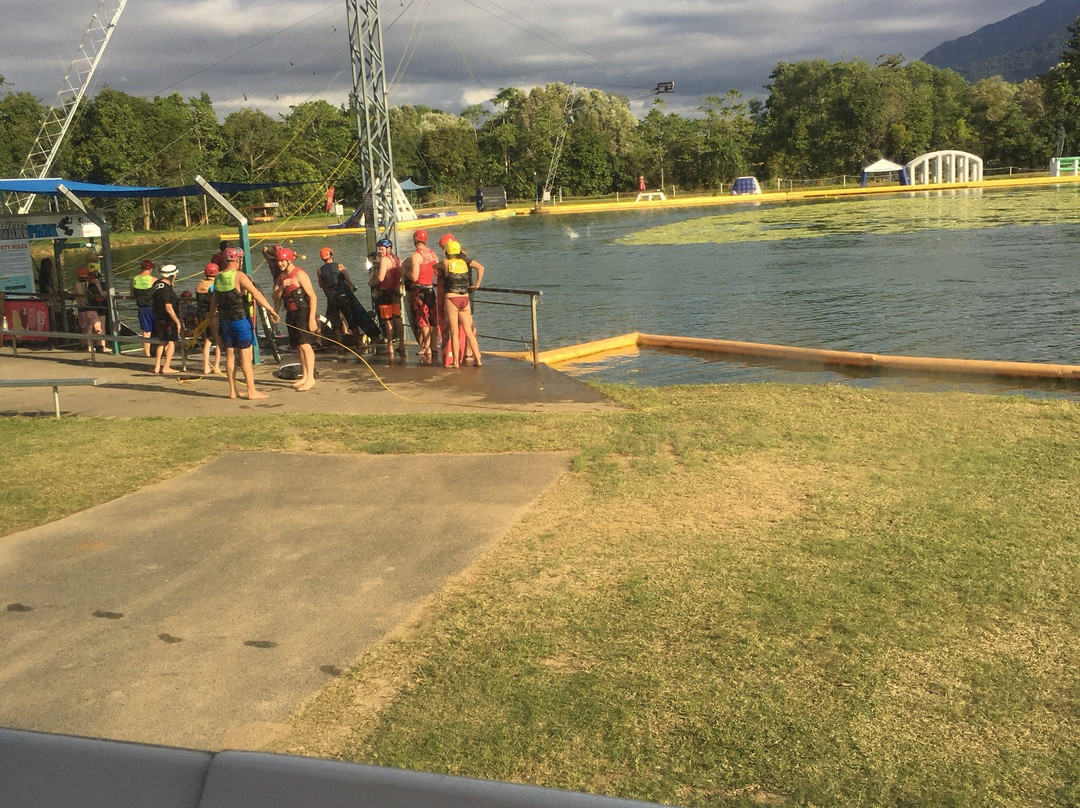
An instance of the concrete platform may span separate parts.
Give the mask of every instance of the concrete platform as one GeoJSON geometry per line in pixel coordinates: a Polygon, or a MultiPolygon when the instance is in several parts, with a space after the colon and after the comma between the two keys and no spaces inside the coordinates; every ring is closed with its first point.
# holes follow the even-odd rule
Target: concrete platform
{"type": "MultiPolygon", "coordinates": [[[[411,351],[407,364],[388,365],[385,358],[366,356],[367,366],[351,355],[346,361],[320,351],[315,362],[319,378],[314,389],[300,394],[291,388],[292,382],[273,377],[277,364],[262,364],[255,368],[258,388],[272,397],[263,401],[229,400],[225,378],[191,373],[169,377],[152,374],[153,361],[142,356],[98,354],[92,365],[86,352],[20,348],[16,357],[7,346],[0,351],[0,379],[93,376],[105,379],[104,385],[96,388],[66,388],[60,397],[63,415],[120,417],[324,413],[383,414],[482,411],[606,411],[616,407],[581,381],[546,366],[496,356],[485,357],[483,368],[464,367],[457,370],[420,364],[411,351]]],[[[53,401],[48,389],[5,389],[0,395],[0,415],[53,416],[53,401]]],[[[189,367],[201,372],[201,357],[189,361],[189,367]]],[[[296,362],[295,355],[285,354],[283,363],[296,362]]]]}
{"type": "MultiPolygon", "coordinates": [[[[359,456],[242,453],[220,457],[194,471],[64,519],[0,539],[0,726],[210,749],[259,749],[287,731],[290,716],[369,647],[409,620],[410,615],[520,519],[535,498],[569,468],[569,457],[558,454],[359,456]],[[434,481],[422,498],[402,483],[420,478],[434,481]],[[470,480],[467,498],[447,480],[470,480]],[[291,482],[310,481],[298,490],[291,482]]],[[[583,383],[545,366],[491,356],[481,368],[446,369],[415,364],[367,366],[318,357],[319,380],[313,390],[300,394],[272,375],[276,364],[257,367],[258,387],[272,395],[267,401],[229,400],[224,378],[156,377],[145,357],[99,355],[92,366],[86,353],[4,348],[0,353],[0,378],[102,377],[105,386],[63,388],[63,416],[224,416],[299,413],[397,414],[484,411],[604,411],[615,407],[583,383]]],[[[0,414],[54,418],[50,390],[18,387],[0,393],[0,414]]]]}
{"type": "Polygon", "coordinates": [[[208,749],[257,749],[285,733],[291,715],[370,646],[398,627],[451,577],[462,572],[525,512],[531,501],[569,468],[569,457],[554,453],[478,455],[361,456],[242,453],[220,457],[194,471],[64,519],[0,539],[0,726],[208,749]],[[431,479],[428,495],[420,498],[401,481],[431,479]],[[470,480],[467,502],[450,481],[470,480]],[[313,481],[297,491],[295,480],[313,481]]]}

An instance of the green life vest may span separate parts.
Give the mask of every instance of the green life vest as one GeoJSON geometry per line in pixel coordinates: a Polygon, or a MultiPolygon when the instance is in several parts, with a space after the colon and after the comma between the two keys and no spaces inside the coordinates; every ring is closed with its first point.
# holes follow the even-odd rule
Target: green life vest
{"type": "Polygon", "coordinates": [[[133,295],[137,306],[144,307],[152,305],[152,298],[151,289],[156,280],[151,273],[144,274],[139,273],[132,280],[133,295]]]}
{"type": "Polygon", "coordinates": [[[246,296],[239,288],[236,282],[237,270],[221,271],[216,277],[214,285],[214,293],[217,297],[218,303],[217,311],[221,319],[227,321],[237,321],[247,316],[247,305],[246,296]]]}

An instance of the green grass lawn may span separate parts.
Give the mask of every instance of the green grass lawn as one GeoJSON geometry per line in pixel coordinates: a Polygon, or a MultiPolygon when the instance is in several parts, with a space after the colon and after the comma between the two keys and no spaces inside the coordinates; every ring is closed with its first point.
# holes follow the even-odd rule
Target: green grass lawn
{"type": "Polygon", "coordinates": [[[402,452],[571,450],[574,465],[482,559],[429,603],[415,621],[369,652],[298,714],[292,735],[274,748],[424,770],[532,783],[685,805],[944,806],[1080,806],[1080,405],[1065,401],[770,385],[605,390],[628,408],[619,413],[364,417],[319,416],[212,419],[5,419],[0,422],[5,478],[0,496],[9,530],[45,521],[145,484],[146,459],[158,452],[187,467],[226,449],[249,448],[334,452],[402,452]],[[101,476],[92,488],[71,483],[90,474],[101,476]]]}

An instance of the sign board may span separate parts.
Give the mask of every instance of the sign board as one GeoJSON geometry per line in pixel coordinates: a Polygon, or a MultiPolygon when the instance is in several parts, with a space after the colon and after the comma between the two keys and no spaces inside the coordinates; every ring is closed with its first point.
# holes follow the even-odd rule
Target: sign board
{"type": "Polygon", "coordinates": [[[100,228],[86,215],[79,213],[48,213],[17,216],[0,216],[0,291],[33,293],[35,289],[34,270],[30,252],[30,243],[35,240],[81,239],[101,238],[100,228]]]}
{"type": "MultiPolygon", "coordinates": [[[[47,302],[36,300],[5,300],[4,305],[4,315],[9,328],[29,332],[49,332],[49,310],[47,302]]],[[[45,336],[19,335],[19,341],[36,341],[43,342],[49,339],[45,336]]]]}

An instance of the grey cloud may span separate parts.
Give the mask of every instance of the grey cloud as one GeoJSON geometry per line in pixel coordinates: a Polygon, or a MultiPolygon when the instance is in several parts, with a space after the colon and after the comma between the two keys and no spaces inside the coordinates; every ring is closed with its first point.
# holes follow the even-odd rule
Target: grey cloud
{"type": "MultiPolygon", "coordinates": [[[[614,10],[607,4],[499,0],[497,7],[486,0],[405,0],[398,4],[383,3],[387,75],[391,78],[408,46],[418,43],[401,78],[391,86],[391,104],[425,104],[455,112],[479,89],[573,81],[635,98],[635,112],[643,113],[651,101],[647,94],[657,81],[676,81],[677,94],[664,97],[669,110],[693,114],[704,96],[736,89],[748,96],[762,96],[770,73],[780,60],[860,58],[873,62],[879,54],[901,53],[915,59],[934,46],[1033,5],[1036,0],[977,0],[964,4],[943,4],[938,0],[898,0],[885,6],[868,0],[794,0],[790,2],[622,0],[614,10]]],[[[96,77],[94,91],[106,83],[133,94],[151,96],[176,92],[187,98],[207,91],[220,115],[259,98],[263,111],[275,116],[288,110],[277,98],[323,98],[338,105],[347,98],[351,78],[344,8],[325,0],[294,0],[290,3],[223,0],[179,6],[159,0],[130,0],[96,77]],[[171,9],[168,25],[160,24],[166,9],[171,9]]],[[[0,0],[11,23],[0,29],[1,73],[12,86],[51,103],[98,0],[51,0],[46,18],[36,5],[0,0]]]]}

